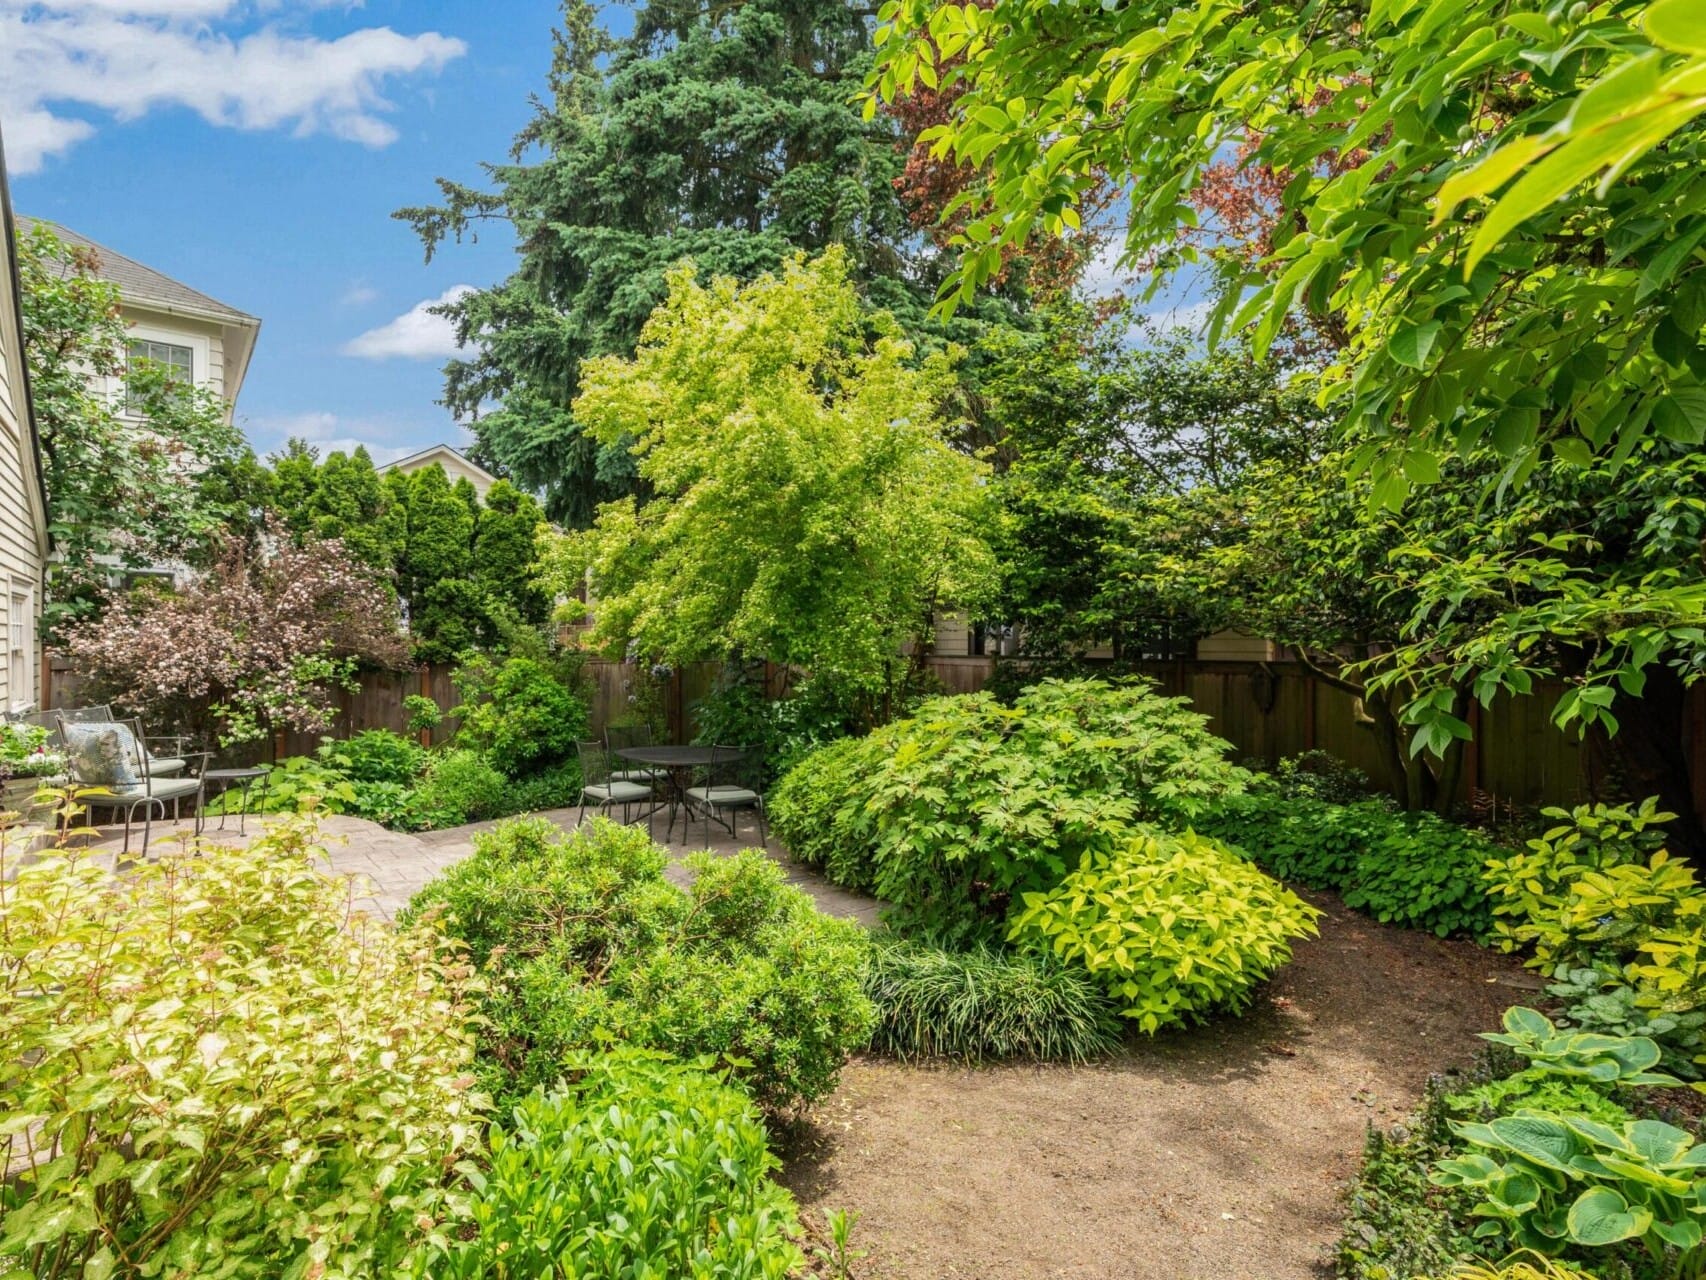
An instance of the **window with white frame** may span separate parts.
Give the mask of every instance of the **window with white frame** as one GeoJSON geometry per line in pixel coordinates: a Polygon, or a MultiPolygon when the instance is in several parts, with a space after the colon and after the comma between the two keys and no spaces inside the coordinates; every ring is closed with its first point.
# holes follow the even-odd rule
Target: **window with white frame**
{"type": "MultiPolygon", "coordinates": [[[[127,373],[144,366],[163,370],[167,378],[173,382],[192,385],[194,381],[194,355],[192,347],[153,339],[137,338],[129,340],[127,351],[127,373]]],[[[126,406],[129,411],[138,412],[140,408],[134,395],[127,391],[126,406]]]]}
{"type": "Polygon", "coordinates": [[[9,694],[15,708],[30,701],[31,679],[34,651],[32,588],[14,582],[11,590],[9,617],[10,646],[9,665],[9,694]]]}

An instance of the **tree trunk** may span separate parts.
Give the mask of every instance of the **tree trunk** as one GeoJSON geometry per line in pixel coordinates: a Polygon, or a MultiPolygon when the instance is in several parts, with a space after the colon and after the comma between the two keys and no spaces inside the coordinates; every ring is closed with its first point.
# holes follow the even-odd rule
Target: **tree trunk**
{"type": "Polygon", "coordinates": [[[1687,691],[1674,671],[1654,665],[1650,667],[1642,697],[1630,697],[1620,693],[1611,709],[1620,727],[1616,735],[1601,741],[1608,761],[1629,800],[1637,802],[1649,796],[1657,796],[1662,808],[1678,816],[1667,828],[1670,850],[1699,863],[1706,855],[1706,823],[1695,805],[1687,758],[1684,750],[1687,691]]]}

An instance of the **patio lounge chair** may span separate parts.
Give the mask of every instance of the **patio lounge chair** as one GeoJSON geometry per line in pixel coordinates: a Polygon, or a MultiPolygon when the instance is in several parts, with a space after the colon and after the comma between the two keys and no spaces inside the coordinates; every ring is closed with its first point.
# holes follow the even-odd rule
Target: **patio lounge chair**
{"type": "MultiPolygon", "coordinates": [[[[61,718],[59,728],[64,747],[70,783],[78,793],[78,802],[92,810],[103,809],[124,813],[125,830],[121,854],[128,853],[130,832],[138,809],[143,815],[142,855],[146,855],[156,806],[163,820],[169,802],[175,817],[183,800],[195,801],[198,832],[204,784],[199,767],[191,776],[157,776],[152,773],[146,739],[139,721],[105,720],[61,718]]],[[[187,758],[177,763],[180,770],[189,765],[187,758]]]]}

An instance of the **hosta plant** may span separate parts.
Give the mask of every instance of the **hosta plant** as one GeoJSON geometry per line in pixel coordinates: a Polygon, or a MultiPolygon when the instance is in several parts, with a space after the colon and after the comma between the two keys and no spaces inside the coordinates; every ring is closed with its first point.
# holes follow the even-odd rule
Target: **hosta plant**
{"type": "Polygon", "coordinates": [[[1487,1219],[1478,1234],[1505,1237],[1519,1246],[1554,1255],[1566,1244],[1598,1248],[1638,1240],[1656,1262],[1669,1258],[1671,1275],[1692,1275],[1701,1262],[1702,1215],[1706,1213],[1706,1146],[1696,1146],[1690,1133],[1655,1120],[1634,1120],[1615,1127],[1580,1116],[1527,1111],[1486,1122],[1453,1125],[1456,1135],[1475,1149],[1436,1165],[1432,1177],[1439,1186],[1470,1188],[1482,1197],[1472,1212],[1487,1219]]]}
{"type": "Polygon", "coordinates": [[[1676,1077],[1652,1070],[1660,1063],[1661,1051],[1656,1042],[1645,1036],[1623,1037],[1558,1029],[1552,1021],[1534,1010],[1518,1006],[1507,1009],[1503,1017],[1504,1033],[1483,1033],[1481,1038],[1508,1047],[1538,1067],[1555,1074],[1583,1078],[1605,1086],[1678,1085],[1676,1077]]]}
{"type": "Polygon", "coordinates": [[[349,886],[316,870],[312,825],[295,819],[256,839],[247,851],[214,844],[168,852],[116,875],[95,858],[57,851],[29,865],[0,865],[0,1151],[10,1176],[0,1191],[0,1274],[14,1268],[38,1280],[102,1280],[106,1277],[358,1278],[380,1274],[443,1210],[444,1173],[460,1151],[476,1143],[467,965],[430,920],[400,932],[349,913],[349,886]]]}
{"type": "Polygon", "coordinates": [[[1010,939],[1079,963],[1100,979],[1125,1014],[1145,1032],[1197,1020],[1216,1010],[1238,1012],[1248,1005],[1253,988],[1291,958],[1291,939],[1315,933],[1317,910],[1217,841],[1189,832],[1179,837],[1153,831],[1137,834],[1112,853],[1087,853],[1078,867],[1050,892],[1027,894],[1011,922],[1010,939]]]}

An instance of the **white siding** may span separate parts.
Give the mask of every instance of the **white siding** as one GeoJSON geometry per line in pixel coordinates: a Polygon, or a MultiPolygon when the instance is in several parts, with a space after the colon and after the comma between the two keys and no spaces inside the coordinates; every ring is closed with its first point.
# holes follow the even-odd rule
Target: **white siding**
{"type": "Polygon", "coordinates": [[[0,636],[5,636],[6,653],[0,656],[0,710],[31,705],[37,701],[39,684],[35,631],[44,552],[32,496],[37,480],[29,430],[24,420],[25,404],[21,336],[11,288],[11,244],[0,228],[0,636]],[[14,663],[13,623],[22,624],[21,636],[27,646],[23,661],[14,663]],[[20,671],[14,680],[13,665],[20,671]]]}

